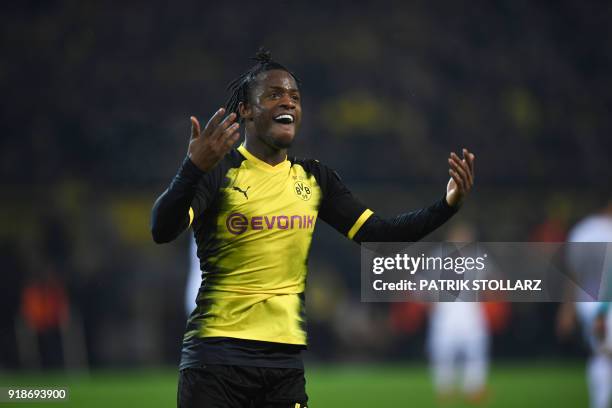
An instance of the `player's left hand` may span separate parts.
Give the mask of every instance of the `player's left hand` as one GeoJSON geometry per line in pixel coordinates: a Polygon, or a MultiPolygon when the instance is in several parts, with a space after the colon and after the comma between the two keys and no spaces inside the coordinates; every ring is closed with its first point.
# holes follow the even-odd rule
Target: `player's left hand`
{"type": "Polygon", "coordinates": [[[450,167],[449,170],[449,174],[451,177],[447,185],[446,201],[452,207],[460,205],[471,190],[474,182],[474,167],[475,155],[471,153],[465,148],[463,148],[463,157],[462,159],[453,152],[451,152],[448,161],[450,167]]]}

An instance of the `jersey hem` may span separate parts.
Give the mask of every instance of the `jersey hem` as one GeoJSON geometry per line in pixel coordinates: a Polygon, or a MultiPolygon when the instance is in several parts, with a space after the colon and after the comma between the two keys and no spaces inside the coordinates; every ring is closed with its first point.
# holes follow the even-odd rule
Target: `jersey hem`
{"type": "Polygon", "coordinates": [[[225,332],[212,330],[208,329],[206,335],[199,335],[193,336],[200,339],[220,337],[224,337],[245,340],[249,340],[265,342],[276,343],[291,345],[302,346],[307,347],[307,341],[299,340],[294,337],[259,337],[244,335],[229,334],[225,332]]]}

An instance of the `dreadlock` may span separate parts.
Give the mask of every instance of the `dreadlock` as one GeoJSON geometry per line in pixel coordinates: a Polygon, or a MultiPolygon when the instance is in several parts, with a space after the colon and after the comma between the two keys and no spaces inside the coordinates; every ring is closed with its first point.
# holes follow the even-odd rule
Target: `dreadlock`
{"type": "Polygon", "coordinates": [[[228,84],[227,90],[231,92],[226,104],[226,113],[234,112],[237,116],[241,120],[238,108],[240,102],[247,103],[250,89],[257,75],[262,72],[278,69],[286,71],[293,76],[299,86],[300,80],[287,68],[271,58],[271,52],[263,47],[260,47],[256,54],[252,59],[256,61],[255,65],[228,84]]]}

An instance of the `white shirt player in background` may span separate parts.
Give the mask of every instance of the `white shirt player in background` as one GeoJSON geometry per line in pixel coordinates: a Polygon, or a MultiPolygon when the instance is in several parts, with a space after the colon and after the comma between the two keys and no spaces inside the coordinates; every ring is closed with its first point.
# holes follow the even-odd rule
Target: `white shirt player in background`
{"type": "Polygon", "coordinates": [[[186,287],[185,296],[185,308],[187,316],[191,314],[196,305],[196,299],[200,288],[201,282],[200,260],[197,255],[197,248],[195,239],[190,239],[189,260],[189,270],[186,287]]]}
{"type": "MultiPolygon", "coordinates": [[[[612,322],[605,303],[599,302],[577,302],[575,306],[576,315],[582,327],[583,331],[592,353],[587,364],[587,378],[591,408],[610,408],[612,392],[612,337],[612,322]],[[597,326],[603,326],[606,321],[605,328],[597,326]]],[[[612,242],[612,200],[607,207],[598,214],[592,215],[579,222],[570,232],[568,242],[612,242]]],[[[577,274],[582,269],[589,267],[588,263],[593,261],[594,257],[589,256],[586,249],[582,250],[571,247],[568,256],[568,264],[577,274]]],[[[566,333],[571,330],[570,312],[561,308],[559,334],[566,333]]],[[[608,256],[603,265],[604,271],[612,272],[612,259],[608,256]]],[[[599,279],[595,286],[598,287],[601,281],[599,279]]],[[[593,267],[601,267],[600,263],[593,267]]]]}
{"type": "MultiPolygon", "coordinates": [[[[472,302],[440,302],[432,304],[428,336],[428,349],[434,384],[438,398],[443,401],[450,399],[454,396],[458,387],[468,401],[479,403],[485,398],[489,361],[489,332],[484,309],[482,303],[472,302]]],[[[451,228],[447,237],[448,242],[475,242],[475,233],[473,228],[467,224],[458,223],[451,228]]]]}

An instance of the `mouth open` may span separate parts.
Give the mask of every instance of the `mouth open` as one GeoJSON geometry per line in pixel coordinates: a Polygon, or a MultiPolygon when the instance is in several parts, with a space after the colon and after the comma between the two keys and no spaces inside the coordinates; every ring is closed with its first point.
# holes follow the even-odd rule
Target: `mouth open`
{"type": "Polygon", "coordinates": [[[289,114],[283,114],[276,116],[274,119],[275,122],[282,124],[290,124],[294,123],[295,120],[293,116],[289,114]]]}

